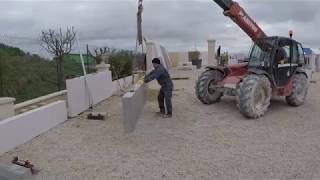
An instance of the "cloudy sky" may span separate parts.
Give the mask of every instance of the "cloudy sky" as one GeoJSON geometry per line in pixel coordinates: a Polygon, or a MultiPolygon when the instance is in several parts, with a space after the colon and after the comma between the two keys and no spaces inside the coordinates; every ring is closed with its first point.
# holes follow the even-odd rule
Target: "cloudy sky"
{"type": "MultiPolygon", "coordinates": [[[[9,44],[16,45],[33,52],[43,52],[37,40],[41,31],[50,28],[54,29],[74,26],[79,33],[82,44],[88,44],[93,47],[106,46],[118,48],[131,48],[135,47],[137,0],[23,0],[0,0],[0,40],[9,44]]],[[[196,49],[206,51],[206,38],[211,37],[217,38],[217,43],[230,52],[247,52],[251,44],[251,40],[230,19],[222,15],[222,9],[211,0],[144,0],[143,26],[146,39],[157,41],[166,46],[169,51],[184,51],[196,49]]],[[[316,49],[320,48],[320,34],[318,30],[320,26],[320,0],[237,0],[240,4],[257,23],[263,28],[267,35],[276,35],[287,36],[290,29],[294,30],[294,38],[303,43],[305,47],[310,47],[316,49]]]]}

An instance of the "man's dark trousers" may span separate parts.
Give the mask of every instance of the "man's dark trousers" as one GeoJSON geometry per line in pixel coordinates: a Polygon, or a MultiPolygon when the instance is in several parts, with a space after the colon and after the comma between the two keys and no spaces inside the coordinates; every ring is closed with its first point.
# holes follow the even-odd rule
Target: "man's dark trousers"
{"type": "Polygon", "coordinates": [[[167,114],[172,115],[172,100],[171,102],[172,96],[172,88],[161,88],[158,95],[158,101],[161,114],[162,113],[166,113],[164,104],[166,105],[167,114]]]}

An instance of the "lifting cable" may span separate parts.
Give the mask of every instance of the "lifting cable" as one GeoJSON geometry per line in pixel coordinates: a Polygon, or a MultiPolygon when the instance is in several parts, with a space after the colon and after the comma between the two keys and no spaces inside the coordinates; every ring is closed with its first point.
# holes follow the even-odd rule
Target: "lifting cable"
{"type": "Polygon", "coordinates": [[[143,4],[143,0],[138,0],[138,5],[137,20],[137,41],[140,46],[142,46],[143,49],[143,41],[142,26],[142,20],[143,4]]]}
{"type": "MultiPolygon", "coordinates": [[[[143,35],[142,25],[142,21],[143,5],[143,0],[138,0],[138,10],[136,16],[137,14],[137,29],[136,44],[135,49],[134,62],[132,66],[133,66],[132,71],[132,82],[134,85],[134,79],[135,63],[137,63],[138,55],[139,55],[138,50],[139,47],[141,47],[141,51],[144,55],[144,45],[145,39],[143,35]]],[[[140,55],[139,57],[141,57],[140,55]]]]}

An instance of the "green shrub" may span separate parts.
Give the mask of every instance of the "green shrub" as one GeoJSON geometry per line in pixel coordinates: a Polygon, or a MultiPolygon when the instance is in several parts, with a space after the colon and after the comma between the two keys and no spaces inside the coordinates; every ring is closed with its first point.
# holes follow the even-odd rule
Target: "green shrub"
{"type": "Polygon", "coordinates": [[[133,52],[128,50],[116,50],[118,51],[114,51],[110,56],[109,63],[110,61],[110,69],[112,72],[112,76],[114,80],[117,79],[119,79],[128,76],[132,74],[132,64],[134,57],[135,57],[133,52]]]}
{"type": "MultiPolygon", "coordinates": [[[[58,91],[57,84],[57,69],[56,64],[54,61],[43,58],[37,55],[34,55],[24,52],[18,48],[12,47],[2,44],[0,44],[0,97],[14,97],[17,99],[16,103],[17,103],[32,99],[58,91]]],[[[132,63],[134,58],[134,54],[132,51],[124,50],[117,50],[112,53],[110,57],[111,68],[113,79],[117,79],[131,75],[132,71],[132,63]]],[[[81,63],[74,61],[64,60],[64,71],[65,77],[69,77],[82,76],[83,74],[81,63]]],[[[89,73],[94,71],[90,65],[89,73]]],[[[65,89],[65,83],[62,88],[65,89]]]]}

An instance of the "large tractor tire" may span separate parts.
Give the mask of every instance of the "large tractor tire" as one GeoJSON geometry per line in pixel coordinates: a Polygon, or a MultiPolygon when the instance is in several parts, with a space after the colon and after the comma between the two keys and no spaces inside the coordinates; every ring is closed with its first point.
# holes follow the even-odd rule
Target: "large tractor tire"
{"type": "Polygon", "coordinates": [[[265,112],[267,111],[270,104],[270,100],[272,95],[272,90],[271,85],[269,79],[265,76],[261,75],[249,74],[251,75],[246,76],[240,84],[240,87],[238,91],[238,106],[240,111],[245,117],[250,118],[258,118],[264,115],[265,112]]]}
{"type": "Polygon", "coordinates": [[[218,70],[213,70],[209,69],[211,70],[206,70],[206,71],[202,73],[198,80],[197,80],[195,89],[196,93],[197,96],[200,101],[205,104],[212,104],[220,101],[221,98],[223,94],[224,93],[220,91],[215,88],[214,86],[215,84],[223,79],[223,73],[218,70]]]}
{"type": "Polygon", "coordinates": [[[291,95],[286,97],[287,104],[288,104],[292,106],[299,106],[303,104],[306,98],[308,90],[308,81],[307,77],[303,74],[295,74],[292,78],[293,83],[293,87],[291,95]]]}

